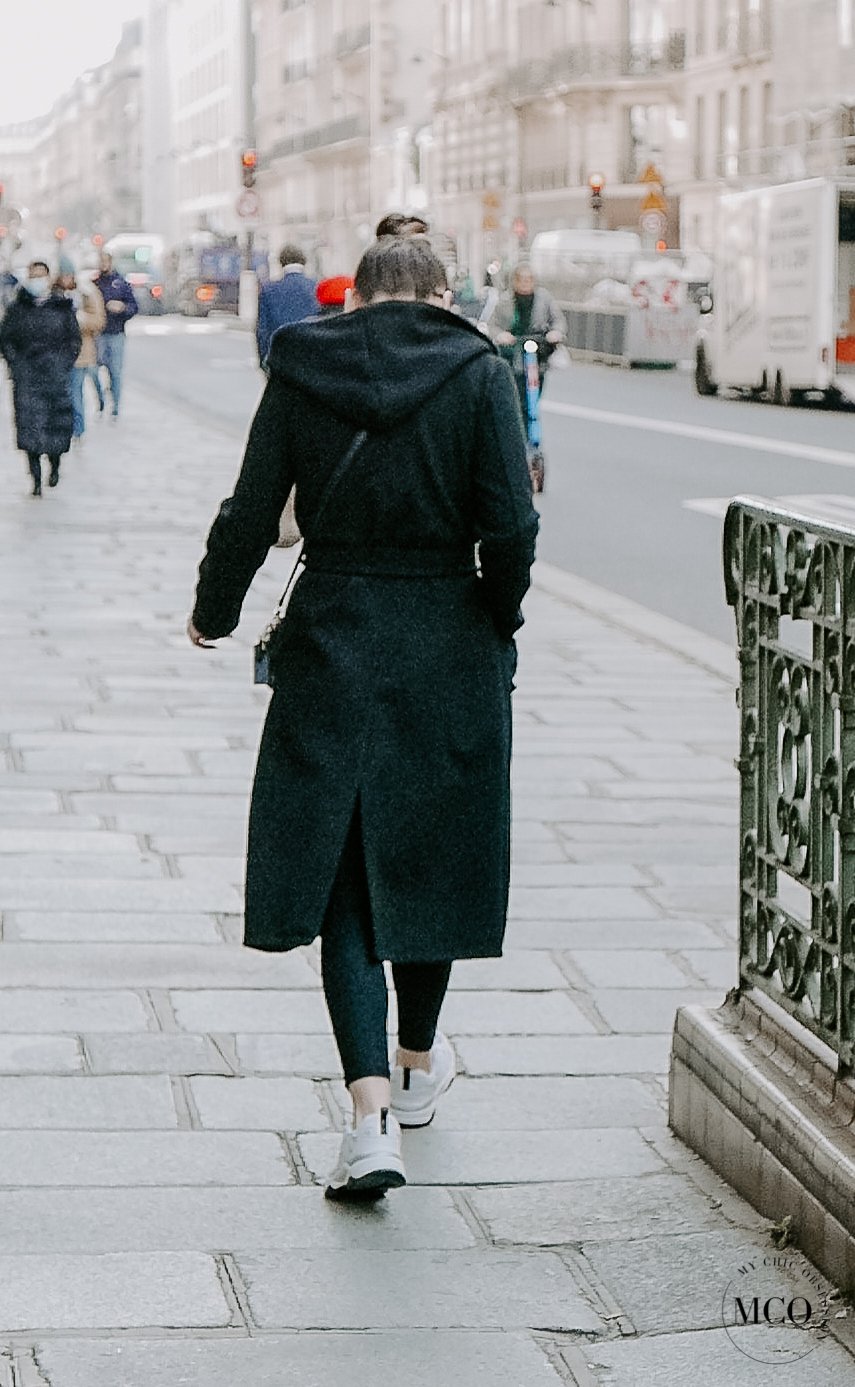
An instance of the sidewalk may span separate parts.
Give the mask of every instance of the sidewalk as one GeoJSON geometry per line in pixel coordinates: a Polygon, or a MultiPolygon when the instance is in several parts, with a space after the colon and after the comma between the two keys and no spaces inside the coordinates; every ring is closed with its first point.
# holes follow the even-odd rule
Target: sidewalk
{"type": "Polygon", "coordinates": [[[742,1330],[737,1348],[721,1326],[722,1294],[744,1258],[771,1252],[763,1221],[667,1132],[669,1033],[681,1002],[717,1005],[735,980],[737,722],[726,651],[587,585],[544,568],[528,602],[515,704],[515,865],[506,958],[457,964],[442,1021],[458,1052],[461,1074],[429,1130],[405,1134],[409,1186],[372,1208],[349,1210],[327,1204],[317,1183],[336,1155],[344,1098],[312,949],[279,958],[238,948],[247,793],[266,693],[252,689],[250,647],[280,593],[291,556],[276,551],[253,588],[239,635],[213,652],[193,651],[182,634],[204,533],[240,462],[233,443],[130,389],[126,420],[92,428],[86,450],[65,460],[60,488],[32,501],[22,460],[9,452],[6,399],[0,408],[0,649],[0,1387],[369,1387],[385,1381],[420,1387],[667,1387],[840,1387],[853,1373],[850,1355],[830,1336],[790,1366],[755,1361],[749,1337],[791,1347],[785,1331],[742,1330]]]}

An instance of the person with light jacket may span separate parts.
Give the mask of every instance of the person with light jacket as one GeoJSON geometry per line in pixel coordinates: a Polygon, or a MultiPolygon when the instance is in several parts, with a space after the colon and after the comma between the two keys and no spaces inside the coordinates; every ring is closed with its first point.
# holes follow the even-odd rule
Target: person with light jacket
{"type": "Polygon", "coordinates": [[[84,390],[84,381],[88,378],[94,383],[100,414],[104,411],[104,394],[98,374],[97,357],[97,338],[106,326],[106,311],[102,295],[92,282],[78,281],[72,262],[65,257],[60,260],[60,271],[56,281],[57,287],[69,297],[74,305],[82,339],[81,351],[72,369],[71,378],[71,391],[73,414],[73,442],[81,443],[86,425],[84,390]]]}
{"type": "Polygon", "coordinates": [[[351,311],[282,328],[272,342],[267,386],[253,423],[237,485],[212,524],[187,631],[200,648],[235,630],[251,580],[277,538],[283,505],[295,485],[297,521],[306,540],[302,573],[291,592],[272,661],[274,685],[256,766],[249,826],[244,942],[250,948],[282,953],[321,938],[322,981],[354,1114],[326,1189],[330,1199],[371,1198],[405,1182],[400,1126],[426,1126],[455,1075],[455,1054],[437,1025],[454,959],[502,955],[509,886],[511,702],[521,601],[528,589],[537,525],[512,374],[483,332],[448,309],[444,268],[424,237],[387,237],[368,248],[356,272],[351,311]],[[398,1047],[391,1070],[387,1048],[385,960],[390,961],[398,1008],[398,1047]]]}

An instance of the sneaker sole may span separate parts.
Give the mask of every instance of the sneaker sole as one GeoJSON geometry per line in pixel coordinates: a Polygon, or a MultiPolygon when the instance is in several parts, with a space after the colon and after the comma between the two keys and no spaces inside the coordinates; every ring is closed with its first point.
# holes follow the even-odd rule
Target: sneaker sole
{"type": "Polygon", "coordinates": [[[335,1201],[358,1200],[373,1200],[381,1198],[388,1189],[406,1186],[406,1177],[402,1172],[391,1169],[371,1171],[361,1176],[351,1176],[346,1184],[341,1186],[326,1186],[325,1197],[329,1200],[335,1201]]]}
{"type": "Polygon", "coordinates": [[[416,1129],[429,1126],[435,1116],[439,1100],[450,1088],[454,1081],[456,1075],[453,1071],[448,1080],[438,1092],[433,1100],[432,1105],[418,1110],[400,1110],[391,1105],[390,1110],[391,1115],[395,1117],[402,1129],[416,1129]]]}

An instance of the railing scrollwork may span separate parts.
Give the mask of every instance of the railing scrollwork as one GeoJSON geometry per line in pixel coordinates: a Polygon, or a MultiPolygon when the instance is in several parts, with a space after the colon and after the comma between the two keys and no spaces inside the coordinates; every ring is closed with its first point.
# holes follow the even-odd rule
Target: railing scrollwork
{"type": "Polygon", "coordinates": [[[740,666],[740,876],[740,977],[743,984],[761,989],[836,1052],[841,1071],[855,1066],[855,532],[748,498],[738,498],[729,506],[724,529],[724,567],[727,601],[735,610],[740,666]]]}

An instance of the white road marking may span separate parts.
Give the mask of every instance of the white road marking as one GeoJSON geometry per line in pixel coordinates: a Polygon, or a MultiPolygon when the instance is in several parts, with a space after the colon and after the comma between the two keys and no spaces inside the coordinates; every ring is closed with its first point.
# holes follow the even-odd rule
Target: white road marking
{"type": "Polygon", "coordinates": [[[633,429],[699,440],[716,444],[808,460],[849,468],[855,468],[855,453],[818,447],[761,436],[691,424],[550,401],[545,401],[541,407],[543,411],[633,429]]]}
{"type": "MultiPolygon", "coordinates": [[[[855,527],[855,496],[828,494],[798,494],[771,498],[773,505],[794,510],[808,516],[815,516],[819,519],[830,519],[834,522],[849,527],[855,527]]],[[[726,497],[692,498],[683,502],[682,508],[709,515],[721,521],[724,517],[731,499],[726,497]]]]}

